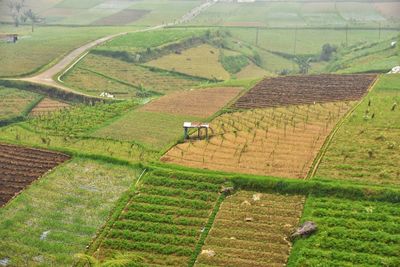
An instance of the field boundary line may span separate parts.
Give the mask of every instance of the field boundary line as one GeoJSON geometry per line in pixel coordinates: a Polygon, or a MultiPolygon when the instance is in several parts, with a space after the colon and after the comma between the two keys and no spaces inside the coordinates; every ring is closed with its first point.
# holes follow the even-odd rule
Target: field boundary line
{"type": "Polygon", "coordinates": [[[356,105],[348,111],[346,115],[339,121],[328,137],[325,141],[319,152],[317,156],[314,160],[311,168],[308,174],[304,179],[311,179],[314,177],[321,162],[323,157],[325,156],[327,150],[332,142],[332,141],[336,134],[347,120],[361,104],[373,89],[378,81],[380,77],[378,74],[375,79],[371,84],[368,89],[367,92],[364,97],[362,97],[356,105]]]}

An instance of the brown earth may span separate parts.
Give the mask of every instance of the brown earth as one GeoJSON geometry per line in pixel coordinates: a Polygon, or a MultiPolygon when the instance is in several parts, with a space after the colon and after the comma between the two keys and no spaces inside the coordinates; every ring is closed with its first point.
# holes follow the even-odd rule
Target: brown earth
{"type": "Polygon", "coordinates": [[[206,240],[203,251],[208,253],[201,253],[198,258],[195,266],[257,266],[285,266],[291,249],[291,244],[288,240],[291,233],[297,226],[302,213],[305,197],[303,196],[289,196],[269,194],[264,194],[253,192],[241,191],[227,198],[222,204],[212,228],[206,240]]]}
{"type": "Polygon", "coordinates": [[[4,205],[27,186],[47,172],[70,158],[69,156],[61,153],[37,149],[28,148],[5,144],[0,144],[0,207],[4,205]]]}
{"type": "Polygon", "coordinates": [[[30,116],[37,116],[46,114],[51,112],[60,110],[66,108],[68,108],[70,105],[59,101],[53,100],[49,98],[45,98],[31,111],[30,116]]]}
{"type": "Polygon", "coordinates": [[[371,74],[366,75],[322,75],[300,76],[291,76],[285,77],[267,78],[260,82],[247,93],[240,98],[233,106],[237,108],[254,108],[275,107],[289,105],[321,103],[337,101],[360,100],[375,80],[377,75],[371,74]]]}
{"type": "Polygon", "coordinates": [[[223,114],[211,122],[211,137],[207,140],[191,140],[177,145],[167,152],[161,159],[162,161],[191,167],[233,172],[293,178],[305,178],[308,173],[313,162],[325,140],[342,116],[353,106],[353,102],[336,102],[323,104],[294,106],[277,108],[257,109],[223,114]]]}
{"type": "Polygon", "coordinates": [[[101,18],[90,24],[95,25],[123,25],[131,23],[140,19],[150,12],[150,10],[144,10],[128,9],[124,9],[124,10],[103,18],[101,18]]]}
{"type": "Polygon", "coordinates": [[[397,19],[399,18],[400,10],[400,2],[384,2],[380,3],[376,2],[377,3],[374,3],[375,8],[385,17],[388,19],[397,19]]]}
{"type": "Polygon", "coordinates": [[[225,87],[221,88],[217,88],[199,89],[174,93],[167,95],[149,103],[141,108],[142,111],[147,111],[167,113],[175,115],[188,115],[198,117],[206,118],[214,114],[239,94],[242,88],[234,87],[225,87]]]}

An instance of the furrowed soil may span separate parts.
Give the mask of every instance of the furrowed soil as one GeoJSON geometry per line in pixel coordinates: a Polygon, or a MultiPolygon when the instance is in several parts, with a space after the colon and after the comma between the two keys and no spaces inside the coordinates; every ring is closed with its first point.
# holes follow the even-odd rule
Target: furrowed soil
{"type": "Polygon", "coordinates": [[[4,205],[27,186],[47,172],[70,158],[70,157],[64,154],[60,153],[43,150],[27,148],[4,144],[0,144],[0,207],[4,205]]]}
{"type": "Polygon", "coordinates": [[[176,145],[161,158],[162,161],[193,167],[216,170],[294,178],[305,178],[313,161],[325,140],[342,116],[353,106],[354,102],[335,102],[323,104],[293,106],[277,108],[257,109],[223,114],[211,122],[211,137],[207,140],[196,140],[192,138],[184,143],[176,145]]]}
{"type": "Polygon", "coordinates": [[[214,114],[235,97],[236,97],[243,88],[233,87],[224,87],[222,88],[214,88],[200,89],[173,93],[160,98],[143,106],[140,110],[146,111],[159,112],[180,115],[187,115],[206,118],[214,114]]]}
{"type": "Polygon", "coordinates": [[[291,244],[288,240],[290,235],[297,226],[302,213],[305,200],[305,196],[289,196],[269,194],[264,194],[246,191],[241,191],[229,197],[222,203],[215,221],[198,258],[195,266],[250,266],[254,267],[263,266],[286,266],[288,258],[291,248],[291,244]]]}
{"type": "Polygon", "coordinates": [[[58,111],[65,108],[68,108],[70,105],[59,101],[48,98],[44,98],[38,105],[36,105],[34,109],[30,112],[30,116],[36,116],[45,115],[49,113],[54,111],[58,111]]]}
{"type": "Polygon", "coordinates": [[[374,74],[366,75],[326,75],[304,76],[294,76],[271,78],[264,79],[236,102],[234,106],[237,108],[254,108],[275,107],[287,105],[321,103],[339,101],[358,100],[365,94],[376,78],[374,74]]]}

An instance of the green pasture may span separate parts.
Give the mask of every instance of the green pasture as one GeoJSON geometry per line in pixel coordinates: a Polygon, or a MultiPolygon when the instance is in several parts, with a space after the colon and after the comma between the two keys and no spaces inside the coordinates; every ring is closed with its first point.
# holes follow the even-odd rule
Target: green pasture
{"type": "Polygon", "coordinates": [[[400,75],[391,74],[382,76],[372,92],[367,95],[362,102],[341,127],[328,148],[316,173],[316,179],[333,179],[350,181],[355,183],[374,184],[397,186],[400,184],[400,172],[398,166],[400,159],[400,110],[398,106],[400,102],[400,91],[398,86],[400,83],[400,75]]]}
{"type": "Polygon", "coordinates": [[[93,136],[125,141],[133,141],[141,143],[158,150],[161,150],[167,148],[183,136],[183,122],[188,121],[201,121],[201,118],[179,115],[173,115],[154,112],[148,112],[137,110],[135,110],[128,113],[118,120],[113,123],[94,132],[93,136]]]}
{"type": "Polygon", "coordinates": [[[121,194],[127,190],[140,174],[140,170],[135,168],[115,165],[101,161],[97,161],[79,158],[75,158],[59,167],[35,182],[15,199],[6,206],[0,209],[0,259],[9,258],[11,266],[72,266],[74,255],[85,250],[99,229],[107,220],[121,194]]]}

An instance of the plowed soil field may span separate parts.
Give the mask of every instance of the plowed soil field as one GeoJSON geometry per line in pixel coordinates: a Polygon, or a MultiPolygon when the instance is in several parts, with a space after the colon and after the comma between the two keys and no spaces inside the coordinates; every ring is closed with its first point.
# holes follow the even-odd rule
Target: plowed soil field
{"type": "Polygon", "coordinates": [[[162,157],[162,161],[193,167],[225,171],[293,178],[305,178],[314,159],[327,137],[340,119],[352,107],[354,102],[335,102],[322,104],[293,106],[277,108],[255,109],[223,114],[211,122],[212,134],[208,140],[192,140],[175,146],[162,157]]]}
{"type": "Polygon", "coordinates": [[[233,106],[237,108],[252,108],[275,107],[289,105],[320,103],[339,101],[358,100],[367,92],[369,88],[376,79],[376,75],[372,74],[366,75],[325,75],[303,76],[294,76],[271,78],[265,79],[259,83],[246,94],[241,97],[233,106]]]}
{"type": "Polygon", "coordinates": [[[27,148],[4,144],[0,144],[0,207],[7,203],[11,199],[20,192],[27,186],[47,172],[70,158],[70,157],[64,154],[60,153],[43,150],[27,148]]]}
{"type": "Polygon", "coordinates": [[[214,114],[240,93],[241,88],[235,87],[229,88],[215,88],[201,89],[179,92],[164,96],[140,108],[145,111],[160,112],[178,115],[187,115],[206,118],[214,114]]]}
{"type": "Polygon", "coordinates": [[[67,107],[71,106],[65,103],[47,98],[45,98],[31,111],[30,115],[33,116],[37,116],[46,114],[51,112],[60,110],[65,108],[69,108],[67,107]]]}
{"type": "Polygon", "coordinates": [[[291,248],[291,244],[288,240],[291,233],[297,226],[302,213],[305,197],[303,196],[288,196],[241,191],[232,196],[227,198],[222,204],[212,228],[203,247],[202,252],[197,259],[196,266],[250,266],[254,267],[269,266],[286,266],[287,261],[291,248]]]}

